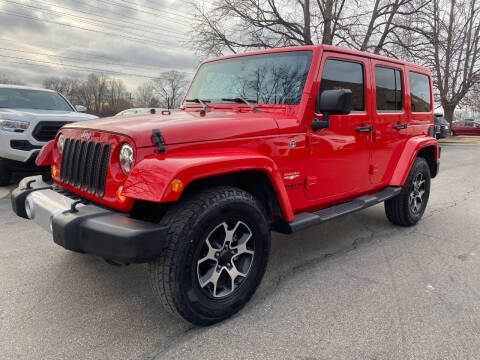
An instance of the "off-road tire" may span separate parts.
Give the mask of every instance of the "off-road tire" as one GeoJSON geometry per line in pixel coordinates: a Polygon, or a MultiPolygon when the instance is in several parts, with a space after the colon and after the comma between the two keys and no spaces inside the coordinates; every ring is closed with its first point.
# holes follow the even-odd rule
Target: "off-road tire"
{"type": "Polygon", "coordinates": [[[11,172],[0,162],[0,186],[6,186],[10,185],[11,181],[11,172]]]}
{"type": "Polygon", "coordinates": [[[385,201],[385,210],[387,218],[394,224],[407,227],[415,225],[420,220],[423,215],[427,205],[429,197],[431,180],[430,168],[425,158],[417,157],[414,162],[400,194],[392,199],[385,201]],[[424,179],[424,188],[423,199],[417,211],[413,210],[411,205],[410,198],[414,192],[414,182],[420,178],[424,179]]]}
{"type": "Polygon", "coordinates": [[[160,223],[169,228],[165,249],[160,257],[147,265],[153,290],[167,310],[196,325],[204,326],[214,324],[231,316],[240,310],[251,298],[259,285],[266,269],[270,246],[270,228],[261,207],[250,193],[237,188],[221,186],[208,189],[186,198],[165,214],[160,223]],[[219,299],[206,295],[206,289],[201,287],[198,272],[199,255],[206,240],[220,224],[235,221],[245,223],[251,230],[250,240],[255,247],[248,273],[239,287],[229,295],[219,299]]]}

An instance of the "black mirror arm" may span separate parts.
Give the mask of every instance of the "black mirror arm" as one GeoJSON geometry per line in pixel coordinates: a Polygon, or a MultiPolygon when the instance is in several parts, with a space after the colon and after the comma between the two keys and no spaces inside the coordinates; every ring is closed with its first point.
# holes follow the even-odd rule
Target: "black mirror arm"
{"type": "Polygon", "coordinates": [[[311,125],[312,130],[315,132],[321,129],[328,128],[330,125],[330,115],[328,112],[324,112],[323,115],[323,120],[320,120],[316,118],[313,119],[311,125]]]}

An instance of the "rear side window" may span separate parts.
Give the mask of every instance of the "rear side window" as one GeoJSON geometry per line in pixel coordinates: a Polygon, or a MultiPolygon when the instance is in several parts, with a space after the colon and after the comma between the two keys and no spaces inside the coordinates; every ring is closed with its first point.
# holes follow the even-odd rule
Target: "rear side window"
{"type": "Polygon", "coordinates": [[[380,66],[376,66],[375,69],[376,97],[377,110],[386,112],[399,111],[403,110],[402,94],[402,76],[400,70],[380,66]]]}
{"type": "Polygon", "coordinates": [[[411,112],[430,112],[430,85],[428,76],[421,74],[413,72],[409,72],[410,87],[411,97],[411,112]]]}
{"type": "Polygon", "coordinates": [[[350,89],[352,92],[352,110],[358,111],[362,111],[365,109],[364,102],[364,72],[362,64],[348,61],[332,59],[327,59],[325,62],[322,75],[319,94],[326,90],[345,89],[350,89]]]}

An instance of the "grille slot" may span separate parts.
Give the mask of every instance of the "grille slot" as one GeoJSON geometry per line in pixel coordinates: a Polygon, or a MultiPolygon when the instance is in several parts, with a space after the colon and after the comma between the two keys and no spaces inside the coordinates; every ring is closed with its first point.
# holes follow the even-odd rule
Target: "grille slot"
{"type": "Polygon", "coordinates": [[[106,178],[111,149],[110,144],[103,144],[98,142],[69,139],[65,140],[60,172],[60,181],[71,186],[84,191],[88,191],[93,195],[101,197],[105,195],[106,178]]]}
{"type": "Polygon", "coordinates": [[[42,121],[44,122],[39,122],[33,131],[32,136],[38,141],[42,142],[46,142],[54,139],[57,133],[61,127],[69,123],[70,122],[60,122],[46,121],[42,121]]]}

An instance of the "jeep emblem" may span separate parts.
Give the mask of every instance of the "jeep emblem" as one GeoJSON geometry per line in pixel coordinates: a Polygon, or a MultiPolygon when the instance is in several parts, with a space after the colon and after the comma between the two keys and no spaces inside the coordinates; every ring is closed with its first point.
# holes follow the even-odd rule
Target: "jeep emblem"
{"type": "Polygon", "coordinates": [[[90,140],[91,136],[92,135],[88,132],[84,132],[81,136],[81,138],[87,141],[90,140]]]}

